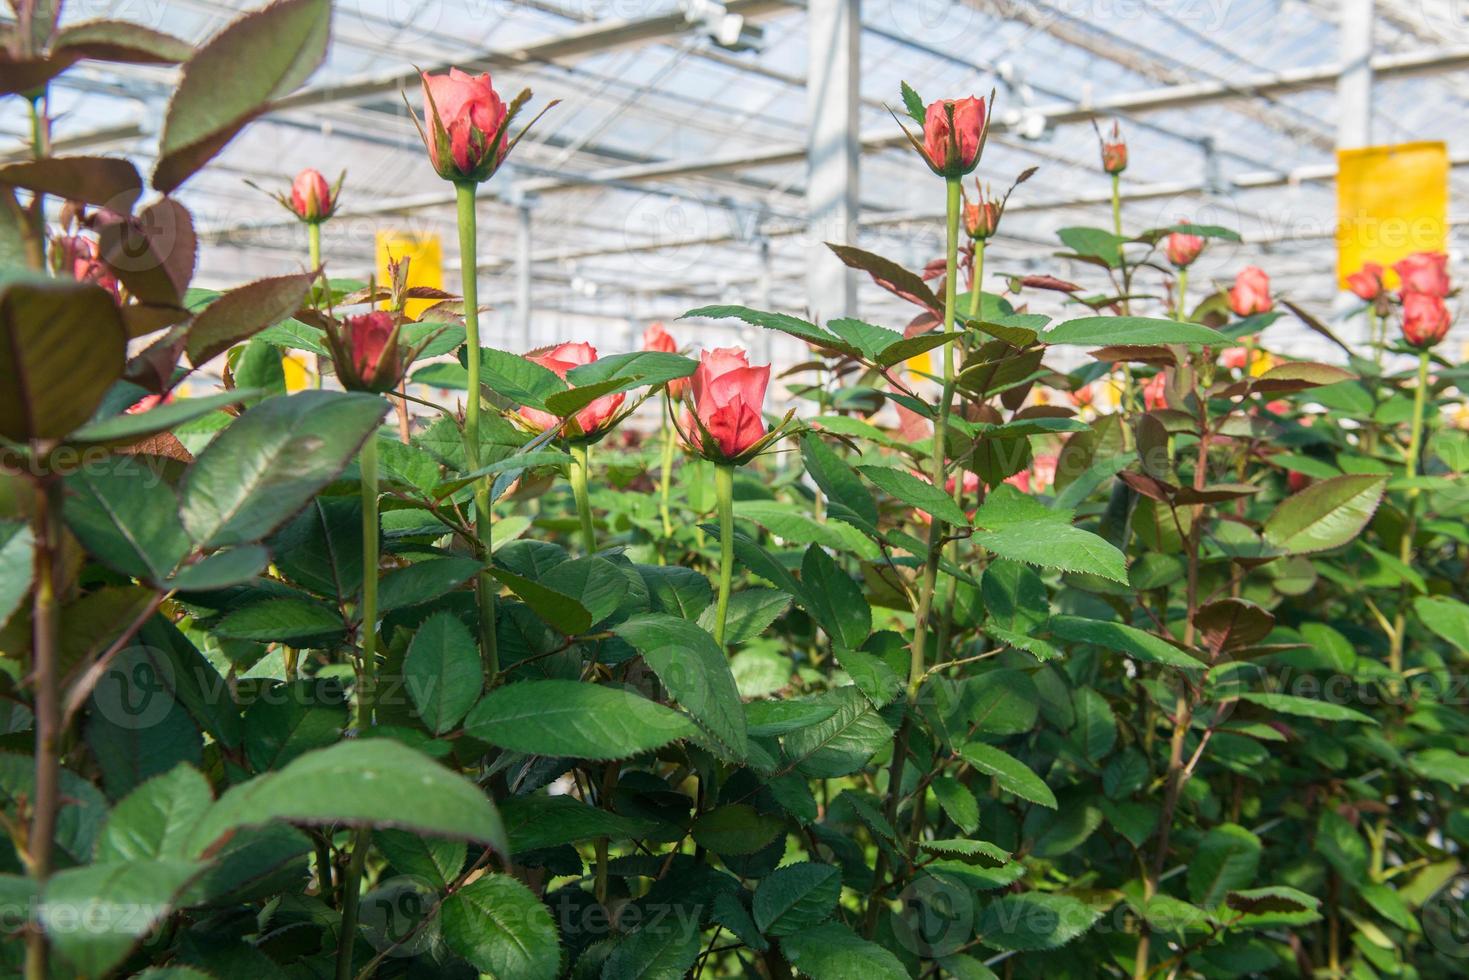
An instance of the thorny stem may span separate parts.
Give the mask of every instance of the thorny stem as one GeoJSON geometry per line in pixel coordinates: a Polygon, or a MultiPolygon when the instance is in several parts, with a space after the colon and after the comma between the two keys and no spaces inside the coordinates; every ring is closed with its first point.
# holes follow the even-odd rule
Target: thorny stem
{"type": "MultiPolygon", "coordinates": [[[[1156,892],[1168,851],[1172,819],[1185,782],[1198,756],[1185,765],[1183,755],[1185,738],[1191,725],[1193,707],[1185,681],[1176,701],[1163,806],[1160,821],[1155,854],[1144,880],[1144,899],[1151,898],[1156,892]]],[[[1183,641],[1185,649],[1193,647],[1195,629],[1193,621],[1198,601],[1199,555],[1203,505],[1194,507],[1186,540],[1187,575],[1186,594],[1187,607],[1183,641]]],[[[1141,927],[1135,957],[1134,978],[1140,980],[1148,975],[1147,965],[1151,934],[1145,923],[1141,927]]],[[[1194,490],[1200,490],[1206,485],[1209,439],[1206,431],[1199,437],[1197,458],[1193,478],[1194,490]]]]}
{"type": "Polygon", "coordinates": [[[715,467],[715,485],[720,533],[720,559],[719,582],[714,634],[715,641],[722,648],[724,644],[734,562],[733,465],[718,463],[715,467]]]}
{"type": "MultiPolygon", "coordinates": [[[[61,725],[57,668],[59,629],[58,583],[62,486],[57,478],[43,477],[36,496],[34,562],[35,585],[32,613],[32,682],[34,689],[35,735],[35,787],[27,840],[29,873],[43,887],[50,874],[59,807],[61,725]]],[[[38,926],[27,935],[26,980],[44,980],[48,975],[49,950],[44,932],[38,926]]]]}
{"type": "MultiPolygon", "coordinates": [[[[464,433],[465,452],[468,469],[472,472],[480,469],[481,357],[477,295],[477,230],[475,205],[476,183],[455,182],[462,271],[462,295],[466,333],[468,393],[465,408],[464,433]]],[[[477,576],[480,641],[482,664],[486,679],[492,682],[499,669],[495,615],[496,582],[486,571],[477,576]]],[[[475,514],[473,527],[482,560],[488,563],[492,552],[491,531],[491,479],[486,477],[475,482],[475,514]]]]}
{"type": "MultiPolygon", "coordinates": [[[[916,710],[917,694],[925,676],[925,648],[944,536],[943,522],[936,516],[932,516],[927,553],[915,616],[905,714],[895,736],[892,759],[889,766],[887,812],[889,822],[895,825],[901,800],[902,776],[905,765],[913,714],[916,710]]],[[[963,185],[956,177],[947,180],[946,214],[947,218],[944,333],[952,333],[955,315],[959,233],[963,185]]],[[[954,344],[951,339],[944,344],[944,380],[932,447],[931,480],[935,487],[944,487],[946,464],[945,440],[955,385],[954,344]]],[[[874,875],[872,897],[863,926],[869,937],[877,925],[877,896],[886,885],[888,866],[885,852],[880,850],[874,875]]],[[[976,280],[974,287],[977,292],[980,283],[976,280]]]]}

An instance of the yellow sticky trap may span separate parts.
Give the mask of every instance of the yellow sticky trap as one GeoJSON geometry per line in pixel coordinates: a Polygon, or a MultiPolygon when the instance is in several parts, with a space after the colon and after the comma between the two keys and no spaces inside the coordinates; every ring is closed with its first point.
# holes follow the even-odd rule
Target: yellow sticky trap
{"type": "Polygon", "coordinates": [[[282,356],[282,366],[285,384],[287,391],[292,393],[304,390],[312,386],[312,373],[301,355],[293,353],[282,356]]]}
{"type": "MultiPolygon", "coordinates": [[[[441,242],[438,234],[379,231],[376,236],[376,274],[379,285],[384,286],[390,282],[389,259],[410,259],[408,285],[443,289],[443,263],[441,242]]],[[[405,311],[408,316],[415,319],[425,310],[438,301],[417,299],[406,302],[405,311]]]]}
{"type": "Polygon", "coordinates": [[[1337,231],[1338,278],[1340,287],[1346,289],[1346,278],[1370,261],[1385,267],[1385,283],[1392,289],[1399,283],[1391,264],[1415,252],[1446,250],[1449,158],[1444,142],[1418,142],[1393,145],[1337,151],[1338,226],[1337,231]]]}
{"type": "Polygon", "coordinates": [[[1275,360],[1271,354],[1263,350],[1255,349],[1249,372],[1252,377],[1260,377],[1275,366],[1275,360]]]}
{"type": "Polygon", "coordinates": [[[928,351],[913,356],[907,359],[905,363],[907,368],[914,380],[919,381],[923,380],[925,376],[937,373],[933,360],[932,352],[928,351]]]}

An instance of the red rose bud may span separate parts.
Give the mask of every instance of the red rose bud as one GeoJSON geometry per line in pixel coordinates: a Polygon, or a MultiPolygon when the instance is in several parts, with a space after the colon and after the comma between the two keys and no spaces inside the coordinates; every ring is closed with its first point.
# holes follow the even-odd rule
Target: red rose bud
{"type": "Polygon", "coordinates": [[[978,203],[966,202],[963,213],[965,230],[969,237],[976,240],[987,240],[996,234],[1002,211],[999,202],[982,197],[978,203]]]}
{"type": "Polygon", "coordinates": [[[1289,491],[1293,494],[1302,491],[1312,483],[1312,479],[1304,473],[1294,470],[1287,472],[1287,483],[1289,491]]]}
{"type": "Polygon", "coordinates": [[[1410,293],[1418,293],[1441,298],[1446,297],[1452,289],[1447,271],[1447,255],[1439,252],[1420,252],[1410,255],[1393,265],[1401,281],[1401,291],[1405,296],[1410,293]]]}
{"type": "Polygon", "coordinates": [[[1166,242],[1166,254],[1171,264],[1180,269],[1186,268],[1196,260],[1204,247],[1205,243],[1203,238],[1189,234],[1176,232],[1168,235],[1166,242]]]}
{"type": "Polygon", "coordinates": [[[1102,166],[1106,173],[1114,175],[1122,173],[1128,167],[1128,150],[1126,142],[1121,137],[1119,124],[1114,120],[1110,140],[1104,137],[1100,140],[1102,166]]]}
{"type": "Polygon", "coordinates": [[[1383,291],[1383,267],[1377,263],[1367,262],[1356,272],[1347,277],[1347,285],[1349,290],[1364,301],[1371,302],[1377,299],[1383,291]]]}
{"type": "Polygon", "coordinates": [[[978,163],[985,130],[986,112],[984,101],[971,96],[960,100],[943,100],[930,104],[926,110],[924,126],[924,154],[931,169],[937,174],[947,177],[962,176],[972,171],[978,163]]]}
{"type": "Polygon", "coordinates": [[[493,87],[489,74],[470,75],[452,67],[447,75],[421,74],[428,131],[422,134],[434,169],[443,178],[456,181],[484,181],[494,174],[508,149],[508,109],[493,87]]]}
{"type": "Polygon", "coordinates": [[[1443,301],[1439,296],[1421,292],[1404,293],[1402,330],[1403,338],[1409,345],[1422,349],[1430,348],[1443,340],[1450,326],[1450,315],[1443,301]]]}
{"type": "Polygon", "coordinates": [[[346,389],[381,393],[395,389],[402,377],[403,367],[398,341],[398,322],[392,314],[382,310],[348,317],[339,331],[328,331],[328,340],[333,350],[333,357],[339,379],[346,389]]]}
{"type": "Polygon", "coordinates": [[[766,428],[761,412],[770,374],[770,366],[749,366],[745,351],[736,347],[703,352],[691,382],[693,416],[686,440],[705,455],[719,461],[735,460],[749,450],[766,435],[766,428]]]}
{"type": "Polygon", "coordinates": [[[643,331],[643,350],[667,353],[677,353],[677,345],[674,339],[667,331],[661,322],[655,322],[643,331]]]}
{"type": "MultiPolygon", "coordinates": [[[[666,330],[662,322],[655,322],[643,332],[643,350],[667,353],[677,353],[677,343],[666,330]]],[[[666,388],[668,395],[676,401],[681,400],[688,389],[689,378],[677,378],[667,383],[666,388]]]]}
{"type": "MultiPolygon", "coordinates": [[[[573,438],[598,434],[609,427],[624,400],[622,392],[598,398],[576,413],[564,430],[566,435],[573,438]]],[[[573,368],[594,362],[598,359],[597,350],[586,342],[567,342],[540,353],[526,355],[526,359],[548,369],[564,380],[573,368]]],[[[521,406],[517,413],[520,419],[532,429],[543,432],[561,425],[563,419],[542,410],[521,406]]]]}
{"type": "Polygon", "coordinates": [[[96,244],[90,239],[79,235],[71,236],[62,236],[56,239],[54,257],[58,274],[69,275],[77,281],[94,283],[110,293],[116,302],[121,302],[121,287],[114,273],[100,258],[96,244]]]}
{"type": "Polygon", "coordinates": [[[291,208],[304,222],[320,222],[330,217],[335,207],[334,194],[331,186],[319,171],[309,168],[300,172],[293,182],[290,196],[291,208]]]}
{"type": "Polygon", "coordinates": [[[1146,411],[1152,411],[1168,407],[1167,398],[1167,385],[1165,373],[1160,372],[1147,382],[1143,389],[1144,403],[1146,411]]]}
{"type": "Polygon", "coordinates": [[[1079,408],[1083,408],[1092,404],[1094,400],[1094,391],[1091,384],[1086,384],[1069,393],[1069,398],[1073,405],[1079,408]]]}
{"type": "Polygon", "coordinates": [[[1228,292],[1230,307],[1237,316],[1243,317],[1271,311],[1274,305],[1270,292],[1270,281],[1267,273],[1255,266],[1247,266],[1238,273],[1234,286],[1228,292]]]}

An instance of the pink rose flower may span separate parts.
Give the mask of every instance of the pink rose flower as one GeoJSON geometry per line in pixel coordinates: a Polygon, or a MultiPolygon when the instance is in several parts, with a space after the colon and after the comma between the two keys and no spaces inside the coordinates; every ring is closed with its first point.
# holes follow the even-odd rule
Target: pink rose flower
{"type": "Polygon", "coordinates": [[[447,75],[422,75],[428,131],[425,135],[431,162],[440,176],[450,180],[484,180],[491,176],[505,153],[508,145],[507,108],[494,88],[489,74],[471,75],[452,67],[447,75]]]}
{"type": "MultiPolygon", "coordinates": [[[[571,369],[596,361],[599,355],[593,346],[584,342],[567,342],[541,353],[526,355],[526,359],[550,370],[564,380],[571,369]]],[[[573,422],[567,428],[567,435],[577,436],[594,434],[604,429],[613,419],[624,400],[622,392],[598,398],[575,414],[573,422]]],[[[561,425],[562,419],[547,412],[522,405],[518,412],[519,417],[529,426],[541,432],[561,425]]]]}
{"type": "Polygon", "coordinates": [[[1410,255],[1394,264],[1394,269],[1398,274],[1401,281],[1401,291],[1404,295],[1418,293],[1440,298],[1446,297],[1451,289],[1447,268],[1447,256],[1440,252],[1421,252],[1410,255]]]}
{"type": "Polygon", "coordinates": [[[1403,310],[1402,333],[1404,339],[1409,345],[1422,349],[1431,347],[1442,341],[1450,326],[1451,318],[1443,299],[1437,295],[1421,292],[1410,292],[1403,295],[1403,310]]]}
{"type": "Polygon", "coordinates": [[[765,435],[766,429],[761,412],[770,374],[769,365],[751,366],[743,349],[723,348],[701,353],[700,363],[691,380],[693,406],[688,438],[706,453],[728,459],[736,458],[746,452],[765,435]]]}
{"type": "Polygon", "coordinates": [[[1165,374],[1161,372],[1152,377],[1143,388],[1144,403],[1146,411],[1152,411],[1168,407],[1166,388],[1167,384],[1165,374]]]}

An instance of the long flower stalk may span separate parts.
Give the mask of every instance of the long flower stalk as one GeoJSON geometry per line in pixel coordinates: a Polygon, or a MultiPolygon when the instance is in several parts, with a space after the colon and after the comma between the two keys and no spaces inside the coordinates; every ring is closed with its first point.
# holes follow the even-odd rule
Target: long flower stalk
{"type": "MultiPolygon", "coordinates": [[[[928,550],[919,591],[919,605],[916,611],[909,672],[908,695],[910,702],[915,699],[924,674],[926,647],[944,535],[944,523],[934,515],[930,524],[928,550]]],[[[931,483],[941,489],[946,480],[946,456],[945,443],[955,386],[954,342],[950,340],[943,344],[943,382],[931,451],[931,483]]],[[[959,178],[948,178],[947,183],[947,244],[944,319],[944,333],[952,333],[955,316],[958,243],[961,203],[961,184],[959,178]]]]}
{"type": "MultiPolygon", "coordinates": [[[[465,407],[464,440],[467,469],[472,472],[480,470],[481,356],[477,294],[477,222],[475,204],[477,184],[471,181],[455,181],[463,286],[462,295],[466,333],[468,394],[465,407]]],[[[482,665],[486,677],[493,680],[499,669],[495,613],[497,582],[486,572],[480,572],[476,582],[479,616],[479,635],[482,665]]],[[[488,563],[492,551],[491,528],[491,478],[483,477],[476,482],[474,492],[475,509],[473,529],[482,560],[488,563]]]]}
{"type": "Polygon", "coordinates": [[[1182,323],[1188,319],[1186,301],[1188,282],[1188,267],[1179,268],[1177,279],[1177,287],[1178,291],[1175,309],[1175,319],[1182,323]]]}
{"type": "MultiPolygon", "coordinates": [[[[1423,442],[1430,363],[1430,353],[1427,349],[1420,351],[1409,443],[1405,461],[1405,475],[1410,482],[1417,477],[1423,442]]],[[[1394,675],[1402,673],[1406,625],[1407,586],[1404,584],[1394,619],[1389,651],[1389,669],[1394,675]]],[[[1417,509],[1419,489],[1410,486],[1407,491],[1406,517],[1400,540],[1399,559],[1407,566],[1413,561],[1413,542],[1417,528],[1417,509]]]]}
{"type": "Polygon", "coordinates": [[[729,464],[715,464],[715,486],[720,532],[720,564],[714,635],[715,642],[723,648],[725,638],[728,608],[731,591],[734,560],[733,482],[734,467],[729,464]]]}
{"type": "Polygon", "coordinates": [[[665,540],[671,538],[673,534],[670,503],[672,470],[674,459],[676,437],[670,417],[674,409],[665,392],[663,414],[661,428],[662,448],[660,478],[660,513],[665,540]]]}
{"type": "MultiPolygon", "coordinates": [[[[43,888],[51,873],[53,846],[60,804],[60,760],[61,720],[57,666],[59,651],[60,614],[58,568],[60,560],[62,485],[56,477],[42,477],[38,488],[34,518],[34,566],[35,584],[32,609],[32,682],[34,690],[35,765],[34,788],[27,839],[29,874],[43,888]]],[[[39,928],[28,934],[25,969],[26,980],[44,980],[48,976],[49,949],[46,937],[39,928]]]]}
{"type": "Polygon", "coordinates": [[[573,443],[570,448],[572,459],[570,471],[570,480],[578,516],[583,549],[587,555],[595,554],[596,550],[595,528],[589,494],[589,446],[585,443],[573,443]]]}
{"type": "MultiPolygon", "coordinates": [[[[379,476],[377,435],[374,431],[362,446],[360,457],[363,552],[359,642],[360,652],[357,675],[357,694],[354,719],[358,737],[363,737],[372,726],[376,695],[376,654],[378,587],[380,552],[378,497],[379,493],[379,476]]],[[[368,852],[371,846],[371,831],[365,827],[353,832],[348,867],[342,883],[342,919],[338,945],[337,980],[352,980],[352,952],[358,926],[361,884],[368,852]]]]}
{"type": "MultiPolygon", "coordinates": [[[[956,605],[958,579],[951,576],[948,581],[945,595],[943,616],[940,622],[936,653],[939,658],[949,656],[949,643],[953,628],[953,618],[956,605]]],[[[982,308],[981,293],[985,256],[986,240],[981,238],[974,241],[971,271],[971,289],[968,318],[974,319],[979,316],[982,308]]],[[[963,511],[964,480],[962,467],[956,471],[953,498],[963,511]]],[[[951,559],[957,559],[957,542],[955,542],[951,559]]]]}

